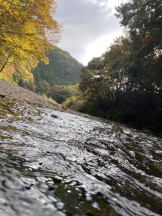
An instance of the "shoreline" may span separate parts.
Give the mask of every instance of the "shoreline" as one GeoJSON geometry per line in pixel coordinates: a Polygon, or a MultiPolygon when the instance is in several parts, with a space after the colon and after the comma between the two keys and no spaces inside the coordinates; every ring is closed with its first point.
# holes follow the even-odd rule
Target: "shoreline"
{"type": "Polygon", "coordinates": [[[0,97],[4,97],[25,102],[29,104],[36,105],[40,107],[44,107],[49,108],[63,112],[67,112],[73,114],[85,117],[96,120],[102,120],[106,122],[110,122],[108,120],[93,116],[83,113],[68,109],[64,105],[58,104],[49,100],[50,99],[45,98],[42,96],[38,94],[27,89],[12,83],[2,79],[0,79],[0,97]]]}
{"type": "MultiPolygon", "coordinates": [[[[131,127],[131,125],[124,124],[119,122],[116,122],[99,117],[94,116],[84,113],[79,112],[66,108],[64,105],[58,104],[49,100],[49,99],[42,97],[44,96],[38,95],[38,94],[27,89],[12,83],[2,79],[0,79],[0,97],[3,97],[11,99],[20,101],[25,102],[29,104],[34,105],[41,107],[49,108],[51,109],[69,113],[80,116],[106,123],[111,124],[111,123],[132,129],[135,129],[140,130],[137,128],[131,127]]],[[[139,130],[142,132],[144,131],[139,130]]]]}

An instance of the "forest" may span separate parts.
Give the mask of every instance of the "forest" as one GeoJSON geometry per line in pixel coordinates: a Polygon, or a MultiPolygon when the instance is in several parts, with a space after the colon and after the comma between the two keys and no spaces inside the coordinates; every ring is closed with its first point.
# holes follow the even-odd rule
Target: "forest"
{"type": "Polygon", "coordinates": [[[158,0],[151,0],[145,1],[139,0],[128,2],[116,8],[116,17],[121,18],[121,25],[125,27],[125,35],[115,39],[113,44],[108,49],[101,57],[94,58],[89,62],[87,66],[82,69],[81,82],[79,83],[79,87],[82,92],[82,96],[68,100],[65,104],[70,108],[93,115],[102,117],[111,120],[125,123],[138,128],[144,128],[148,131],[150,130],[155,132],[160,136],[162,136],[161,132],[162,130],[162,107],[161,103],[162,97],[162,17],[162,3],[158,0]]]}
{"type": "Polygon", "coordinates": [[[82,65],[67,52],[60,49],[61,48],[55,47],[50,54],[47,55],[50,64],[46,65],[42,61],[38,64],[36,68],[32,69],[32,71],[34,78],[34,82],[37,88],[37,92],[43,92],[49,91],[41,89],[41,85],[43,86],[45,82],[48,82],[50,87],[54,86],[55,85],[63,85],[68,81],[73,85],[74,85],[80,81],[80,78],[82,65]]]}
{"type": "Polygon", "coordinates": [[[3,1],[0,5],[0,18],[1,16],[0,35],[1,48],[0,55],[0,78],[16,83],[33,91],[44,94],[60,103],[64,103],[67,107],[82,112],[131,125],[132,127],[143,128],[155,132],[161,137],[162,125],[162,59],[162,4],[160,0],[133,0],[116,7],[116,17],[120,19],[120,23],[124,28],[124,34],[116,39],[102,56],[93,59],[84,67],[66,52],[58,48],[54,45],[60,40],[61,36],[62,27],[53,17],[57,9],[57,4],[55,0],[43,1],[19,0],[10,1],[3,1]],[[53,14],[48,13],[52,8],[53,14]]]}

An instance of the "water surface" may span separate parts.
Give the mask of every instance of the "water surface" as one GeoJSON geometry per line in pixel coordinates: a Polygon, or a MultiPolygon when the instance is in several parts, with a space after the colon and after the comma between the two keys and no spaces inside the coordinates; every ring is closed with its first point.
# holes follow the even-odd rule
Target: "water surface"
{"type": "Polygon", "coordinates": [[[4,98],[0,98],[0,215],[7,216],[51,216],[55,215],[62,216],[68,215],[107,216],[129,215],[148,216],[153,216],[162,215],[162,141],[158,138],[140,132],[134,129],[130,129],[113,123],[109,124],[94,120],[84,117],[45,108],[41,108],[20,102],[4,98]]]}

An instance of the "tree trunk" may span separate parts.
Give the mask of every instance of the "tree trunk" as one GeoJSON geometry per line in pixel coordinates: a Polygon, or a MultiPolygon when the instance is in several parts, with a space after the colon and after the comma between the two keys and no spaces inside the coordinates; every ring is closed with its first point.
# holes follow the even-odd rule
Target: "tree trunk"
{"type": "Polygon", "coordinates": [[[155,97],[155,95],[151,95],[153,96],[153,99],[155,107],[155,116],[156,120],[160,119],[161,117],[161,97],[155,97]]]}
{"type": "Polygon", "coordinates": [[[2,66],[0,70],[0,74],[2,72],[6,65],[8,61],[12,54],[9,54],[6,60],[2,66]]]}

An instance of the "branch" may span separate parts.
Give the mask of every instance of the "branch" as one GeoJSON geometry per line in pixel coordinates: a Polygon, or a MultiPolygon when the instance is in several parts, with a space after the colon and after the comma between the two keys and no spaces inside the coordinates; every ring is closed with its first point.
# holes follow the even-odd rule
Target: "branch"
{"type": "Polygon", "coordinates": [[[12,54],[13,53],[9,54],[5,62],[0,70],[0,74],[2,72],[6,65],[8,61],[12,54]]]}
{"type": "Polygon", "coordinates": [[[143,84],[136,76],[135,78],[137,81],[138,82],[147,90],[152,93],[157,95],[162,98],[162,95],[156,92],[151,89],[149,89],[149,88],[144,85],[146,84],[143,84]]]}

